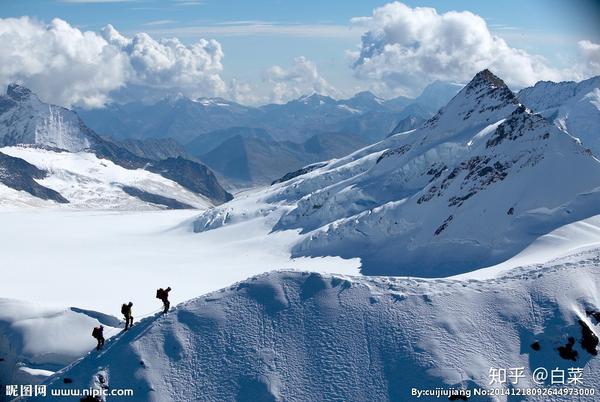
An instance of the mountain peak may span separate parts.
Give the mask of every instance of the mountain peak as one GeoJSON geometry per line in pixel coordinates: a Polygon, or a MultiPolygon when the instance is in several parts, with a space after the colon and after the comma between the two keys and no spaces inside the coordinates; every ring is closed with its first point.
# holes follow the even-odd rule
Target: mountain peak
{"type": "Polygon", "coordinates": [[[425,124],[428,128],[443,127],[445,131],[450,132],[463,129],[467,127],[492,123],[499,120],[512,112],[519,104],[515,95],[502,80],[486,69],[475,75],[473,79],[444,107],[425,124]]]}
{"type": "Polygon", "coordinates": [[[318,94],[320,93],[313,92],[312,94],[308,94],[301,97],[295,100],[289,102],[296,102],[305,104],[316,105],[321,105],[327,103],[335,103],[334,99],[326,95],[318,94]]]}
{"type": "Polygon", "coordinates": [[[25,87],[19,84],[15,83],[12,83],[8,85],[6,94],[13,99],[18,101],[23,100],[28,98],[32,95],[32,91],[25,87]]]}
{"type": "Polygon", "coordinates": [[[378,97],[370,91],[362,91],[357,93],[351,98],[356,98],[356,99],[360,98],[367,99],[378,99],[378,97]]]}
{"type": "Polygon", "coordinates": [[[468,88],[483,85],[490,86],[493,88],[508,88],[504,81],[495,75],[488,69],[481,70],[483,71],[478,72],[466,87],[468,88]]]}

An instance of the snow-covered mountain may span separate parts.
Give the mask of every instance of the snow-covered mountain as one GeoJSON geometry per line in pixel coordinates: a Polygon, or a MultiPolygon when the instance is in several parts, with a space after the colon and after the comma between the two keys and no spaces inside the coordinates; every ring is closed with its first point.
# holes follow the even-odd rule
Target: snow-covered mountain
{"type": "Polygon", "coordinates": [[[0,190],[1,198],[0,203],[4,204],[9,203],[11,198],[20,198],[14,196],[21,192],[29,194],[32,198],[36,198],[42,200],[50,200],[59,203],[68,203],[68,201],[56,191],[38,184],[38,181],[47,177],[47,172],[42,170],[20,158],[10,156],[0,152],[0,190]]]}
{"type": "Polygon", "coordinates": [[[600,75],[577,83],[572,81],[556,83],[547,81],[540,81],[532,87],[521,90],[517,96],[522,103],[542,114],[559,127],[573,136],[581,140],[584,146],[590,148],[596,155],[600,155],[600,75]]]}
{"type": "Polygon", "coordinates": [[[338,133],[318,133],[301,144],[288,141],[276,141],[267,136],[237,135],[230,138],[209,152],[197,156],[222,178],[223,181],[235,187],[248,187],[268,184],[289,172],[314,162],[342,156],[368,144],[359,137],[354,135],[338,133]]]}
{"type": "Polygon", "coordinates": [[[463,84],[441,81],[437,80],[425,87],[421,94],[415,99],[416,103],[438,109],[444,106],[448,102],[463,88],[463,84]]]}
{"type": "MultiPolygon", "coordinates": [[[[150,305],[154,283],[170,282],[184,299],[207,290],[206,286],[234,282],[245,268],[246,275],[274,268],[342,271],[342,266],[357,267],[359,256],[363,273],[437,277],[433,279],[402,277],[362,277],[283,271],[264,274],[179,305],[166,316],[145,318],[127,332],[111,338],[102,352],[94,351],[47,379],[49,390],[61,388],[134,389],[133,401],[226,400],[413,400],[412,388],[496,389],[541,387],[554,389],[549,383],[533,384],[532,370],[582,367],[584,388],[598,388],[599,281],[600,161],[575,138],[521,102],[501,79],[484,69],[432,118],[408,131],[404,131],[338,159],[319,162],[287,174],[268,188],[245,192],[232,201],[204,211],[192,220],[188,211],[157,212],[152,220],[165,220],[160,226],[138,230],[149,223],[145,216],[82,216],[79,224],[94,227],[94,219],[101,219],[105,232],[91,234],[84,240],[111,248],[118,264],[128,266],[120,290],[150,305]],[[519,385],[490,383],[490,368],[506,369],[524,367],[519,385]],[[129,290],[129,280],[142,272],[154,272],[141,288],[129,290]],[[130,256],[129,250],[141,242],[152,250],[130,256]],[[128,230],[107,236],[118,226],[128,230]],[[178,220],[161,214],[180,213],[178,220]],[[306,258],[332,255],[347,258],[306,258]],[[202,276],[211,271],[218,279],[202,276]],[[206,268],[195,269],[200,261],[206,268]]],[[[103,194],[122,184],[150,188],[141,175],[155,173],[111,163],[95,154],[13,146],[0,149],[9,157],[25,161],[33,181],[68,198],[78,187],[90,195],[97,183],[81,179],[101,171],[103,194]]],[[[44,217],[4,214],[6,225],[28,228],[66,220],[64,216],[44,217]]],[[[21,257],[13,249],[24,241],[10,238],[0,254],[4,259],[26,261],[29,273],[45,269],[33,256],[21,257]]],[[[65,239],[48,241],[46,250],[81,247],[64,233],[65,239]]],[[[162,167],[162,180],[188,163],[179,158],[162,167]]],[[[467,400],[508,401],[509,397],[471,397],[467,400]]],[[[153,194],[166,194],[167,183],[155,183],[153,194]]],[[[93,296],[113,309],[120,304],[101,296],[93,296]]],[[[82,253],[76,257],[97,261],[96,254],[82,253]]],[[[330,100],[314,96],[305,106],[330,100]]],[[[547,395],[530,395],[527,400],[548,400],[547,395]]],[[[573,400],[567,393],[551,400],[573,400]]],[[[70,222],[62,231],[77,232],[70,222]]],[[[120,266],[106,271],[118,274],[120,266]]]]}
{"type": "MultiPolygon", "coordinates": [[[[127,332],[109,341],[105,351],[95,352],[54,375],[47,382],[49,389],[133,389],[132,401],[314,401],[318,400],[379,401],[437,400],[433,395],[416,399],[412,389],[441,389],[468,392],[468,401],[505,401],[513,399],[501,394],[493,398],[473,396],[474,388],[492,391],[513,388],[550,388],[550,378],[537,385],[532,379],[532,372],[540,367],[549,371],[577,367],[582,369],[581,384],[564,386],[575,389],[599,387],[600,362],[597,357],[600,310],[596,291],[600,283],[598,254],[594,252],[576,255],[541,266],[523,267],[494,280],[469,281],[374,277],[353,277],[292,272],[274,272],[256,277],[180,305],[166,316],[146,319],[127,332]],[[524,367],[518,384],[491,382],[490,368],[509,370],[514,367],[524,367]]],[[[548,401],[548,396],[541,393],[526,397],[531,401],[548,401]]],[[[553,396],[552,401],[571,401],[573,395],[553,396]]],[[[597,396],[579,396],[580,401],[594,401],[597,396]]],[[[457,400],[443,393],[439,400],[457,400]]]]}
{"type": "MultiPolygon", "coordinates": [[[[0,97],[0,147],[0,174],[4,203],[37,205],[41,203],[28,199],[29,195],[44,200],[50,200],[60,203],[69,203],[78,207],[92,206],[96,208],[129,208],[160,207],[176,208],[205,207],[230,200],[232,196],[222,188],[212,172],[199,162],[185,159],[179,156],[156,160],[136,155],[118,144],[104,139],[85,126],[76,113],[70,110],[41,102],[36,95],[24,87],[14,84],[8,86],[7,94],[0,97]],[[15,194],[12,190],[29,194],[15,194]]],[[[161,154],[160,150],[153,149],[154,154],[161,154]]]]}
{"type": "MultiPolygon", "coordinates": [[[[447,276],[498,263],[516,254],[541,235],[565,224],[600,213],[600,162],[575,139],[540,115],[523,106],[501,79],[484,69],[434,116],[417,129],[395,135],[344,157],[292,173],[259,197],[283,212],[274,230],[298,229],[305,235],[292,251],[294,256],[338,255],[346,258],[361,257],[362,273],[429,276],[447,276]]],[[[217,227],[224,213],[218,209],[204,213],[199,219],[198,229],[217,227]]],[[[228,223],[238,220],[233,203],[227,206],[228,223]]]]}
{"type": "Polygon", "coordinates": [[[77,115],[67,109],[57,106],[43,103],[28,89],[17,84],[12,84],[8,86],[6,95],[0,96],[0,145],[35,144],[67,150],[73,152],[78,152],[91,147],[94,138],[90,138],[88,130],[82,124],[77,115]]]}
{"type": "MultiPolygon", "coordinates": [[[[298,188],[309,187],[310,193],[294,195],[302,197],[295,208],[281,219],[278,228],[299,228],[307,232],[314,230],[295,250],[296,255],[338,255],[362,258],[363,272],[436,276],[468,271],[478,266],[494,264],[514,255],[538,236],[566,223],[599,213],[600,162],[574,139],[540,116],[521,106],[503,82],[488,71],[479,74],[435,116],[415,131],[398,135],[334,163],[299,181],[298,188]]],[[[284,196],[295,187],[293,182],[283,192],[284,196]]]]}
{"type": "Polygon", "coordinates": [[[232,128],[263,129],[277,141],[291,141],[302,142],[312,136],[321,132],[345,131],[357,135],[364,135],[370,138],[382,139],[402,119],[410,114],[426,118],[430,117],[461,88],[455,84],[436,82],[424,90],[422,95],[414,99],[403,97],[388,100],[384,100],[367,91],[358,93],[349,99],[336,99],[315,93],[303,96],[283,104],[269,104],[258,107],[245,106],[218,98],[189,99],[181,95],[167,98],[154,103],[132,102],[125,104],[113,104],[102,109],[78,110],[86,124],[100,134],[120,139],[127,138],[142,139],[171,137],[185,145],[208,133],[225,132],[232,128]],[[392,120],[385,132],[370,116],[373,112],[381,119],[392,120]]]}

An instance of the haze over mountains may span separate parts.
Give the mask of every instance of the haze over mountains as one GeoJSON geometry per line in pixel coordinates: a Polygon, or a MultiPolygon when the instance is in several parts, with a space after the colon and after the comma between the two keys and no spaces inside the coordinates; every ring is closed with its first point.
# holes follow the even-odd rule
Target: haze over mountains
{"type": "Polygon", "coordinates": [[[97,132],[118,141],[127,140],[155,141],[166,139],[178,141],[185,155],[190,155],[207,164],[226,182],[235,187],[246,187],[269,183],[289,171],[310,163],[341,156],[387,136],[403,121],[402,128],[412,128],[431,116],[461,88],[458,84],[435,82],[424,90],[422,95],[414,99],[402,97],[384,101],[369,92],[361,92],[349,99],[339,100],[317,94],[308,95],[284,104],[270,104],[258,107],[249,107],[219,98],[203,98],[192,100],[181,95],[169,97],[152,104],[137,102],[110,105],[102,109],[78,110],[86,124],[97,132]],[[279,157],[282,163],[271,163],[279,157]]]}

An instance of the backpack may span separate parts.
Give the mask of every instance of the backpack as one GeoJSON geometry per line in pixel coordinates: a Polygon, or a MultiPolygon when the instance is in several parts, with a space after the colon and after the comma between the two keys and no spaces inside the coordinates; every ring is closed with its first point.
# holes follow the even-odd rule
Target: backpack
{"type": "Polygon", "coordinates": [[[101,331],[99,327],[95,327],[92,332],[92,336],[97,339],[100,337],[101,331]]]}
{"type": "Polygon", "coordinates": [[[158,290],[157,288],[156,294],[156,298],[158,299],[162,299],[164,296],[164,291],[165,293],[164,289],[160,288],[158,290]]]}
{"type": "Polygon", "coordinates": [[[124,314],[124,315],[129,313],[128,305],[127,304],[123,304],[121,308],[121,313],[124,314]]]}

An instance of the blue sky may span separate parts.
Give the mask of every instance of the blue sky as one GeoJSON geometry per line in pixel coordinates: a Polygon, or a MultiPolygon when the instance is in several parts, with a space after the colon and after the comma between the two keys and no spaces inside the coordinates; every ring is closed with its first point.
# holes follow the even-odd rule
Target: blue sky
{"type": "MultiPolygon", "coordinates": [[[[98,31],[107,24],[112,24],[122,35],[131,36],[139,32],[148,32],[154,39],[175,37],[190,45],[200,38],[215,39],[221,44],[224,54],[221,76],[228,83],[232,78],[259,84],[264,78],[264,71],[274,65],[289,67],[295,57],[304,56],[316,65],[321,76],[333,87],[347,94],[368,86],[349,65],[350,61],[347,51],[358,50],[361,34],[366,30],[349,24],[352,18],[372,15],[374,9],[387,3],[380,1],[366,1],[316,0],[292,1],[265,0],[259,1],[177,0],[132,0],[128,1],[104,0],[30,0],[16,1],[0,0],[0,18],[30,16],[46,23],[57,17],[82,30],[98,31]]],[[[467,10],[484,18],[492,34],[502,37],[511,47],[544,57],[549,65],[562,69],[573,63],[577,42],[583,40],[600,43],[600,6],[597,2],[582,0],[424,1],[403,1],[409,7],[433,7],[440,14],[453,10],[467,10]]]]}

